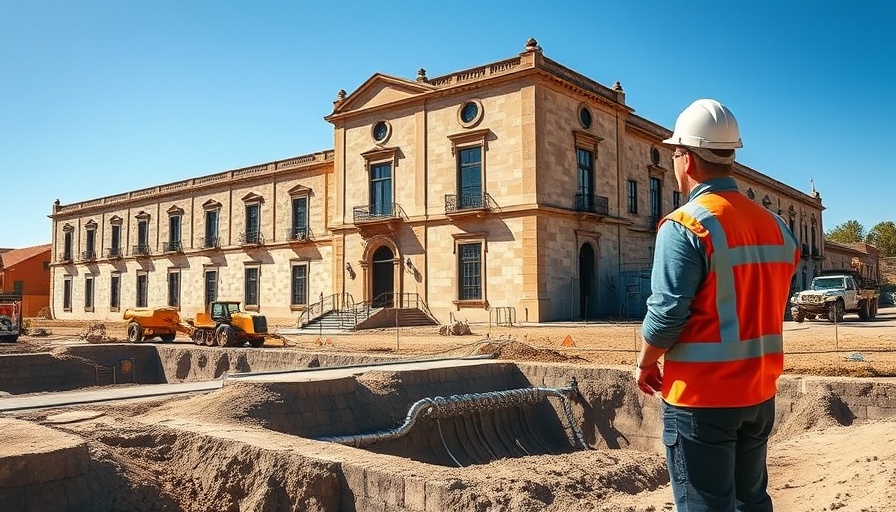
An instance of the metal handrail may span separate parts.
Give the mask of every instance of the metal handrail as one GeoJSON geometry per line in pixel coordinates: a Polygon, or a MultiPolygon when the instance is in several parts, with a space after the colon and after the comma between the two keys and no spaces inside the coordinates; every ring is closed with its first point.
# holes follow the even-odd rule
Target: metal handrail
{"type": "Polygon", "coordinates": [[[581,211],[599,214],[600,215],[609,215],[609,201],[608,197],[584,193],[579,193],[575,195],[574,208],[577,211],[581,211]]]}
{"type": "Polygon", "coordinates": [[[299,328],[305,325],[331,311],[345,311],[350,309],[354,309],[355,304],[352,295],[348,293],[337,293],[325,297],[321,293],[321,300],[308,306],[299,316],[297,324],[299,328]]]}

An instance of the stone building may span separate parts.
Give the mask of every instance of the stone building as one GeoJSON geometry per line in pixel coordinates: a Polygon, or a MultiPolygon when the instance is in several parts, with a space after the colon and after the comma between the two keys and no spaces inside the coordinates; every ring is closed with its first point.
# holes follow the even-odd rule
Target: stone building
{"type": "Polygon", "coordinates": [[[826,254],[823,269],[854,269],[862,276],[881,283],[880,260],[879,248],[863,242],[851,243],[843,243],[826,240],[824,244],[826,254]]]}
{"type": "MultiPolygon", "coordinates": [[[[672,172],[671,150],[660,143],[671,131],[634,113],[619,82],[609,88],[547,58],[533,39],[520,54],[504,60],[430,79],[422,68],[414,80],[375,74],[349,95],[341,90],[327,119],[334,126],[334,149],[313,154],[53,208],[53,307],[56,318],[117,318],[124,307],[175,304],[189,317],[215,297],[237,299],[267,315],[274,324],[295,323],[303,311],[354,304],[420,306],[443,323],[455,318],[477,322],[509,317],[528,322],[607,317],[639,317],[644,315],[657,220],[684,202],[672,172]]],[[[735,175],[743,192],[783,216],[803,243],[806,272],[813,276],[822,256],[821,197],[802,192],[738,163],[735,175]]]]}

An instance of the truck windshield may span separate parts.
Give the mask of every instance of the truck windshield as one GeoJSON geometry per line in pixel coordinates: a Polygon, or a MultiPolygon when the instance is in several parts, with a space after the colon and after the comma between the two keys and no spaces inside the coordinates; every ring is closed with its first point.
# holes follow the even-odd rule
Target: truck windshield
{"type": "Polygon", "coordinates": [[[832,289],[845,288],[844,281],[843,277],[829,278],[815,278],[812,282],[811,286],[812,290],[828,290],[832,289]]]}

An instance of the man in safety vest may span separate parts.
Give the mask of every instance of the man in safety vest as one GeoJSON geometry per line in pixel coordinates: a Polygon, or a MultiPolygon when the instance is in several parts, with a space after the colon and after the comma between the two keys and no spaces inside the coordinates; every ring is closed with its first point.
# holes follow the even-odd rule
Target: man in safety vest
{"type": "Polygon", "coordinates": [[[783,370],[783,321],[791,280],[799,260],[798,242],[782,219],[740,193],[732,174],[736,148],[742,147],[738,125],[730,110],[715,100],[699,99],[678,116],[672,136],[662,142],[674,146],[673,168],[680,191],[688,196],[688,202],[661,220],[658,229],[648,309],[642,328],[644,341],[636,363],[635,380],[644,393],[663,396],[663,435],[674,498],[679,511],[772,511],[772,503],[767,491],[767,441],[774,422],[777,380],[783,370]],[[656,361],[664,357],[662,370],[656,361]]]}

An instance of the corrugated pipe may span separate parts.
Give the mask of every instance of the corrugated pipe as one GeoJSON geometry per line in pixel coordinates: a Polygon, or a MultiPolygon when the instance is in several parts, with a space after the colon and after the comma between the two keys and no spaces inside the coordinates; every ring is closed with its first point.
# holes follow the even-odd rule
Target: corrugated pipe
{"type": "Polygon", "coordinates": [[[534,404],[550,396],[555,396],[561,399],[565,415],[577,441],[584,448],[588,448],[583,436],[576,424],[568,400],[579,393],[576,381],[574,377],[567,388],[550,388],[540,387],[458,395],[446,397],[424,398],[414,403],[410,408],[403,424],[393,429],[372,433],[318,437],[317,440],[352,446],[358,448],[393,440],[408,434],[421,415],[437,419],[457,416],[470,412],[515,407],[534,404]]]}

